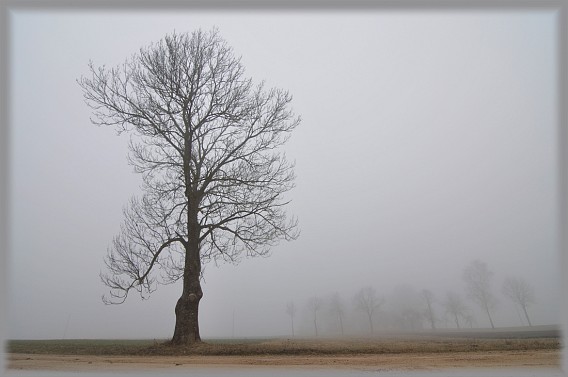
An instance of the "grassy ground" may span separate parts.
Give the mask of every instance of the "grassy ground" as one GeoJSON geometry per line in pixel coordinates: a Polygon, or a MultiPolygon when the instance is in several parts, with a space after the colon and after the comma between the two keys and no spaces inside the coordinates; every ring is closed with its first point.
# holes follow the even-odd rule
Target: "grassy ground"
{"type": "Polygon", "coordinates": [[[208,340],[196,345],[184,347],[173,347],[165,341],[147,340],[13,340],[8,342],[7,349],[10,353],[76,355],[151,355],[155,356],[186,355],[236,356],[263,355],[336,355],[373,354],[430,353],[485,351],[557,350],[561,349],[560,338],[494,339],[434,337],[397,337],[395,338],[383,338],[361,339],[354,338],[334,339],[329,338],[317,339],[223,339],[208,340]]]}
{"type": "Polygon", "coordinates": [[[76,355],[121,355],[136,354],[158,343],[154,340],[115,340],[93,339],[67,339],[65,340],[8,340],[6,349],[9,353],[17,353],[46,354],[76,355]]]}

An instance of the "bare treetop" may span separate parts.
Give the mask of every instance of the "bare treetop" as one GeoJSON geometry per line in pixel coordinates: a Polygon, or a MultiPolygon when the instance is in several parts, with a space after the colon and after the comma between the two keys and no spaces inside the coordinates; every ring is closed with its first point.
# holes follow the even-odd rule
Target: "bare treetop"
{"type": "Polygon", "coordinates": [[[380,308],[385,302],[384,298],[380,298],[377,294],[376,290],[372,286],[368,286],[361,289],[354,297],[354,302],[357,309],[367,314],[368,320],[369,320],[370,332],[373,333],[374,331],[373,320],[373,316],[376,310],[380,308]]]}
{"type": "Polygon", "coordinates": [[[313,315],[314,331],[316,337],[318,336],[317,315],[323,304],[322,300],[317,296],[314,296],[307,300],[307,306],[309,310],[310,311],[311,311],[313,315]]]}
{"type": "Polygon", "coordinates": [[[535,302],[534,293],[533,289],[529,283],[522,278],[508,277],[503,283],[502,290],[503,294],[512,300],[515,304],[520,306],[524,313],[528,324],[532,326],[528,313],[527,308],[535,302]]]}
{"type": "Polygon", "coordinates": [[[495,306],[497,301],[492,292],[491,287],[491,282],[493,275],[485,263],[478,260],[476,260],[467,265],[463,272],[463,278],[466,285],[467,296],[477,303],[486,313],[490,322],[492,328],[495,328],[491,314],[492,311],[495,306]]]}
{"type": "Polygon", "coordinates": [[[344,331],[343,320],[345,313],[345,306],[343,301],[340,295],[336,291],[331,297],[329,304],[329,309],[332,314],[337,316],[339,323],[340,331],[342,336],[344,335],[344,331]]]}
{"type": "Polygon", "coordinates": [[[294,187],[293,165],[280,150],[300,121],[289,108],[292,95],[281,89],[265,89],[263,84],[255,85],[246,77],[240,60],[215,29],[208,32],[199,30],[191,34],[172,34],[136,53],[122,65],[114,68],[90,66],[91,76],[79,79],[86,102],[93,110],[92,122],[98,125],[115,126],[119,133],[128,131],[131,135],[129,161],[137,172],[142,174],[144,195],[131,201],[124,213],[125,223],[109,251],[106,261],[110,273],[101,275],[103,282],[111,288],[110,302],[123,302],[131,288],[148,295],[157,283],[169,283],[184,278],[184,298],[202,297],[199,281],[202,263],[212,260],[236,262],[243,256],[265,255],[280,239],[291,240],[297,237],[297,221],[288,218],[284,210],[288,202],[283,195],[294,187]],[[162,268],[162,279],[158,279],[155,268],[162,268]]]}
{"type": "Polygon", "coordinates": [[[457,293],[453,292],[448,292],[445,299],[444,304],[446,311],[446,313],[450,315],[454,320],[457,328],[461,328],[459,320],[461,318],[467,321],[468,317],[468,308],[463,302],[461,298],[457,293]]]}
{"type": "Polygon", "coordinates": [[[435,301],[434,295],[431,291],[427,289],[423,289],[420,293],[426,307],[424,308],[423,313],[424,317],[428,320],[432,329],[436,329],[436,322],[437,320],[433,310],[433,305],[435,301]]]}

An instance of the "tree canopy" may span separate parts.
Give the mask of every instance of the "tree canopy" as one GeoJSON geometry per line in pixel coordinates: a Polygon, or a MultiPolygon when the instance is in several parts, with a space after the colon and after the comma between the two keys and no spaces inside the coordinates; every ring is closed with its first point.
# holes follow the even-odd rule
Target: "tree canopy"
{"type": "MultiPolygon", "coordinates": [[[[121,65],[113,68],[89,66],[91,75],[79,80],[86,102],[93,110],[92,122],[97,125],[115,127],[119,133],[128,132],[130,136],[128,161],[142,177],[142,197],[133,197],[124,211],[124,223],[109,249],[105,260],[107,269],[100,278],[111,290],[105,302],[122,303],[133,288],[146,298],[158,285],[184,280],[184,291],[178,303],[179,308],[186,308],[189,302],[199,301],[202,295],[199,280],[204,262],[221,260],[236,263],[244,256],[266,255],[281,239],[292,240],[298,236],[297,221],[287,216],[285,209],[288,202],[284,195],[294,187],[294,164],[288,161],[281,149],[300,120],[290,108],[291,96],[287,91],[275,88],[267,89],[263,83],[254,85],[251,78],[245,76],[243,64],[215,29],[183,34],[172,34],[140,50],[121,65]]],[[[195,307],[192,316],[197,316],[195,307]]]]}

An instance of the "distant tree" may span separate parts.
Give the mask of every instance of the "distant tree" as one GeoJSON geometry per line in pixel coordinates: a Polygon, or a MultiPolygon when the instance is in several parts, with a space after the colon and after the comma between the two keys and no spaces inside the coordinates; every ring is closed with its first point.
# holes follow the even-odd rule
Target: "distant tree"
{"type": "Polygon", "coordinates": [[[424,302],[425,308],[423,312],[425,317],[429,323],[432,329],[435,330],[436,328],[436,320],[433,309],[433,305],[435,300],[433,293],[427,289],[421,290],[421,296],[424,302]]]}
{"type": "Polygon", "coordinates": [[[467,326],[470,328],[473,328],[475,323],[476,323],[474,316],[468,311],[467,311],[463,318],[464,318],[465,324],[467,326]]]}
{"type": "Polygon", "coordinates": [[[308,308],[313,315],[313,319],[315,335],[317,338],[318,336],[317,315],[322,306],[322,301],[319,297],[315,296],[308,300],[308,308]]]}
{"type": "Polygon", "coordinates": [[[408,330],[415,331],[422,328],[421,302],[419,293],[409,284],[400,284],[395,286],[388,300],[389,306],[392,310],[395,317],[395,324],[402,330],[408,330]]]}
{"type": "Polygon", "coordinates": [[[369,321],[370,331],[372,335],[374,331],[373,322],[373,314],[382,306],[384,302],[384,298],[379,298],[376,291],[373,287],[369,286],[363,288],[355,295],[354,300],[356,308],[357,309],[363,312],[367,315],[369,321]]]}
{"type": "Polygon", "coordinates": [[[290,109],[291,94],[281,89],[266,89],[245,76],[241,60],[215,30],[208,32],[200,30],[190,33],[168,35],[163,39],[142,49],[117,67],[95,67],[91,62],[89,77],[81,77],[79,81],[86,102],[93,110],[92,122],[97,125],[114,126],[119,133],[128,132],[131,136],[129,160],[136,172],[142,174],[142,197],[132,199],[124,212],[125,221],[118,236],[114,238],[105,258],[107,271],[101,274],[101,281],[110,288],[110,296],[102,299],[107,303],[123,303],[131,290],[138,291],[144,298],[154,291],[157,284],[168,284],[182,280],[182,293],[175,307],[176,320],[172,344],[189,344],[201,341],[198,318],[199,303],[203,295],[201,286],[202,266],[210,260],[236,262],[243,256],[264,256],[281,240],[291,240],[297,237],[297,221],[286,216],[285,208],[288,201],[284,196],[294,185],[293,164],[288,162],[280,149],[300,121],[290,109]]]}
{"type": "Polygon", "coordinates": [[[467,318],[467,307],[461,298],[457,293],[453,292],[448,292],[444,304],[446,311],[446,313],[450,315],[454,321],[458,329],[461,328],[459,320],[467,318]]]}
{"type": "Polygon", "coordinates": [[[296,309],[295,305],[293,301],[291,301],[287,303],[286,308],[286,313],[290,316],[291,320],[292,337],[294,337],[294,318],[296,313],[296,309]]]}
{"type": "Polygon", "coordinates": [[[495,306],[496,300],[491,291],[491,282],[493,275],[485,263],[477,260],[475,260],[466,267],[463,272],[463,278],[466,285],[466,290],[468,297],[478,304],[485,312],[489,319],[492,328],[495,328],[491,314],[491,313],[495,306]]]}
{"type": "Polygon", "coordinates": [[[503,294],[512,300],[514,304],[518,305],[523,311],[528,324],[532,326],[527,310],[528,306],[529,306],[535,302],[534,296],[534,292],[532,288],[528,282],[521,278],[513,278],[509,277],[504,281],[502,289],[503,294]]]}
{"type": "Polygon", "coordinates": [[[337,317],[339,324],[342,337],[344,334],[343,320],[344,316],[344,304],[339,294],[337,293],[336,293],[332,295],[330,302],[330,312],[337,317]]]}

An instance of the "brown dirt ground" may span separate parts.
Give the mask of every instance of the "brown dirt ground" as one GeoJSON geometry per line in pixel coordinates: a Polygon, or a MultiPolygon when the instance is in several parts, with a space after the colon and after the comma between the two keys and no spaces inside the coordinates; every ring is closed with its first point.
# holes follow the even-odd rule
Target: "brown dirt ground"
{"type": "Polygon", "coordinates": [[[499,368],[503,367],[518,368],[560,368],[561,360],[561,350],[509,350],[430,353],[426,352],[408,353],[347,355],[343,354],[329,355],[262,355],[240,356],[113,356],[32,354],[13,353],[8,355],[8,369],[62,371],[116,371],[171,368],[182,369],[213,367],[272,367],[329,368],[343,368],[365,370],[435,370],[451,368],[499,368]]]}

